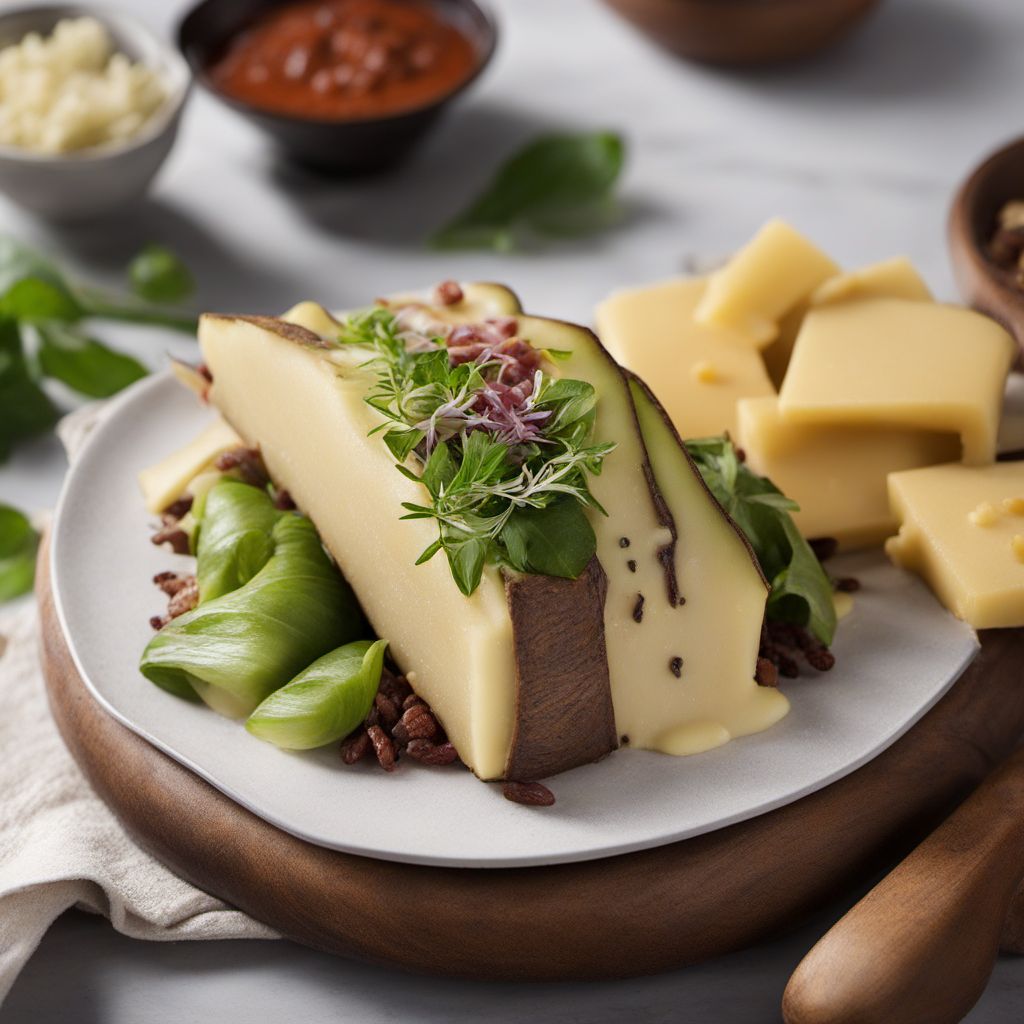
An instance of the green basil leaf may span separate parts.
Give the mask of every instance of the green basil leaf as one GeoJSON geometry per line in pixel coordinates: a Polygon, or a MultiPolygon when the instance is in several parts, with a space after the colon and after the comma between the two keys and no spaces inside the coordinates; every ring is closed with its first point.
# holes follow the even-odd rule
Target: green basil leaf
{"type": "Polygon", "coordinates": [[[0,236],[0,313],[27,322],[50,320],[74,321],[84,316],[84,311],[72,288],[54,264],[39,253],[8,236],[0,236]]]}
{"type": "Polygon", "coordinates": [[[300,750],[312,749],[337,742],[353,731],[365,720],[374,702],[382,674],[386,640],[352,642],[324,655],[261,703],[247,721],[246,728],[250,733],[283,749],[300,750]]]}
{"type": "Polygon", "coordinates": [[[147,368],[131,356],[111,349],[99,341],[84,334],[78,328],[59,322],[46,322],[37,325],[40,342],[38,357],[40,368],[45,375],[60,381],[79,393],[96,398],[109,397],[148,374],[147,368]]]}
{"type": "Polygon", "coordinates": [[[0,503],[0,602],[8,601],[31,590],[34,579],[38,535],[25,515],[12,507],[0,503]]]}
{"type": "Polygon", "coordinates": [[[513,247],[517,231],[525,227],[544,233],[579,234],[603,226],[610,206],[610,197],[624,163],[624,144],[620,136],[608,131],[588,134],[556,134],[539,137],[516,153],[500,167],[490,185],[476,201],[433,237],[433,244],[440,248],[489,248],[503,250],[513,247]]]}
{"type": "Polygon", "coordinates": [[[424,437],[424,432],[413,428],[391,428],[383,435],[383,439],[393,456],[400,462],[404,462],[424,437]]]}
{"type": "Polygon", "coordinates": [[[479,585],[488,551],[488,543],[482,538],[468,535],[452,529],[444,529],[443,534],[443,544],[453,577],[460,591],[467,596],[471,595],[479,585]]]}
{"type": "Polygon", "coordinates": [[[163,303],[178,303],[194,292],[194,280],[189,270],[171,250],[163,246],[152,244],[145,247],[134,259],[129,267],[129,277],[134,293],[148,302],[163,303]]]}
{"type": "Polygon", "coordinates": [[[726,437],[687,440],[686,446],[711,492],[747,537],[772,588],[766,611],[768,618],[807,627],[822,644],[831,645],[836,626],[832,586],[818,559],[798,530],[790,514],[797,507],[769,479],[758,476],[739,460],[732,442],[726,437]]]}
{"type": "Polygon", "coordinates": [[[0,317],[0,463],[8,457],[14,443],[47,430],[56,420],[58,413],[51,400],[40,387],[30,370],[25,357],[21,335],[17,323],[9,318],[0,317]]]}
{"type": "Polygon", "coordinates": [[[502,531],[501,539],[513,562],[513,567],[521,571],[558,577],[575,579],[583,572],[596,551],[596,536],[582,506],[575,499],[559,499],[542,508],[525,507],[514,510],[502,531]]]}

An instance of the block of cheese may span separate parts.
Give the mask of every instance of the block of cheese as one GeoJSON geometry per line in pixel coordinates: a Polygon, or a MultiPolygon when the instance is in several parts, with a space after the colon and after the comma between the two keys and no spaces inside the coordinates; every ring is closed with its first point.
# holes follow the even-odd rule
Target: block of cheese
{"type": "Polygon", "coordinates": [[[593,383],[598,399],[593,441],[617,444],[590,488],[608,514],[591,513],[598,549],[585,576],[576,581],[510,574],[487,565],[479,588],[468,598],[459,591],[442,556],[417,566],[418,555],[436,538],[436,527],[426,520],[401,521],[402,502],[424,503],[423,486],[396,471],[393,456],[375,431],[383,416],[365,401],[376,380],[363,349],[336,345],[336,322],[308,303],[292,310],[291,319],[204,316],[199,329],[204,358],[213,375],[211,399],[249,444],[258,445],[270,472],[312,519],[377,631],[418,693],[430,703],[466,764],[483,779],[542,777],[605,754],[627,735],[631,747],[690,753],[772,725],[788,708],[784,696],[756,684],[753,675],[767,587],[740,533],[706,492],[675,435],[650,423],[642,435],[625,375],[588,330],[525,314],[511,292],[497,285],[463,285],[464,300],[441,308],[418,296],[423,323],[477,323],[491,316],[515,317],[518,334],[536,347],[566,353],[548,372],[593,383]],[[699,535],[707,542],[676,552],[676,538],[699,535]],[[707,654],[711,625],[730,637],[707,654]],[[593,714],[609,701],[614,718],[593,714]],[[676,478],[689,473],[690,487],[676,478]]]}
{"type": "Polygon", "coordinates": [[[984,465],[994,459],[1004,385],[1016,349],[1010,336],[998,323],[967,309],[900,299],[879,298],[831,304],[812,309],[804,320],[779,397],[779,412],[788,422],[820,425],[877,425],[958,433],[962,440],[964,462],[984,465]]]}
{"type": "Polygon", "coordinates": [[[780,416],[776,397],[741,400],[738,404],[738,441],[753,471],[768,477],[801,508],[793,517],[803,535],[810,538],[833,537],[843,549],[880,545],[894,532],[898,524],[889,507],[887,479],[889,473],[958,459],[961,441],[957,435],[907,429],[835,425],[817,426],[791,423],[780,416]]]}
{"type": "Polygon", "coordinates": [[[822,283],[839,272],[838,266],[825,254],[783,221],[775,219],[765,224],[749,243],[736,253],[726,266],[711,276],[708,288],[696,311],[696,319],[704,324],[736,331],[747,337],[752,345],[762,349],[778,335],[780,318],[805,299],[822,283]]]}
{"type": "Polygon", "coordinates": [[[1024,627],[1024,462],[1005,462],[983,467],[946,465],[892,474],[889,479],[889,492],[893,510],[901,523],[898,535],[887,542],[886,551],[896,564],[921,575],[949,610],[976,628],[1024,627]]]}
{"type": "Polygon", "coordinates": [[[839,274],[825,281],[811,294],[810,305],[817,306],[837,302],[868,298],[888,297],[927,302],[934,300],[927,286],[909,259],[905,257],[896,257],[853,271],[839,274]]]}
{"type": "Polygon", "coordinates": [[[182,495],[191,481],[209,467],[220,454],[243,444],[241,438],[221,417],[217,417],[193,441],[173,453],[159,463],[143,470],[137,476],[148,511],[155,514],[161,512],[182,495]]]}
{"type": "Polygon", "coordinates": [[[596,308],[597,333],[615,358],[650,384],[682,437],[702,437],[735,432],[737,399],[775,394],[758,352],[733,331],[696,323],[693,314],[706,289],[706,278],[681,278],[649,286],[615,292],[596,308]]]}

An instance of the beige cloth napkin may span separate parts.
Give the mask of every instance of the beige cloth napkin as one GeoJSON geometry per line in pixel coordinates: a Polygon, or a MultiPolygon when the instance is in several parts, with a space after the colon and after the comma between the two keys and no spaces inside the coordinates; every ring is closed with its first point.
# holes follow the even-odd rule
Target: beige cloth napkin
{"type": "MultiPolygon", "coordinates": [[[[134,938],[162,940],[278,937],[270,929],[174,876],[132,842],[108,808],[98,799],[66,749],[48,710],[38,659],[36,609],[27,599],[0,612],[0,775],[0,1003],[53,920],[75,905],[107,916],[119,931],[134,938]]],[[[102,407],[90,406],[65,420],[59,431],[72,460],[81,442],[102,413],[102,407]]]]}

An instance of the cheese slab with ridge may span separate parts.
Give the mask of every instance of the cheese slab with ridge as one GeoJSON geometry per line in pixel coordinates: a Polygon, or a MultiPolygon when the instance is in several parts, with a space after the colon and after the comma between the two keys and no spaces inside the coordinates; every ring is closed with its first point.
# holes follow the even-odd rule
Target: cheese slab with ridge
{"type": "Polygon", "coordinates": [[[910,260],[905,257],[895,257],[852,271],[842,273],[828,279],[813,292],[810,298],[810,306],[817,306],[860,299],[890,297],[930,303],[934,299],[926,284],[910,260]]]}
{"type": "Polygon", "coordinates": [[[707,290],[696,310],[696,320],[705,325],[735,331],[748,339],[748,343],[759,349],[771,343],[779,334],[779,321],[827,279],[839,273],[839,267],[810,241],[782,220],[774,219],[764,225],[749,243],[739,250],[723,268],[711,276],[707,290]]]}
{"type": "Polygon", "coordinates": [[[809,538],[834,537],[843,549],[880,545],[896,530],[898,523],[889,507],[887,480],[889,473],[955,460],[959,457],[960,443],[958,435],[915,430],[862,426],[793,424],[780,416],[776,397],[741,400],[738,404],[738,442],[754,472],[768,477],[801,508],[792,515],[802,534],[809,538]]]}
{"type": "Polygon", "coordinates": [[[779,397],[779,413],[789,423],[805,425],[869,425],[958,433],[962,439],[963,461],[979,466],[994,460],[1004,385],[1016,350],[1010,335],[994,321],[967,309],[901,299],[877,298],[826,305],[811,310],[804,320],[779,397]]]}
{"type": "Polygon", "coordinates": [[[680,278],[648,286],[617,291],[601,303],[596,310],[597,331],[608,350],[621,363],[649,383],[680,434],[688,438],[710,436],[736,431],[736,403],[742,397],[775,395],[759,353],[734,331],[700,324],[693,317],[707,287],[707,278],[680,278]]]}
{"type": "Polygon", "coordinates": [[[1024,462],[1003,462],[984,467],[945,465],[892,474],[889,478],[889,493],[893,511],[901,523],[898,534],[886,543],[886,552],[897,565],[921,575],[948,609],[977,629],[1024,626],[1024,462]]]}

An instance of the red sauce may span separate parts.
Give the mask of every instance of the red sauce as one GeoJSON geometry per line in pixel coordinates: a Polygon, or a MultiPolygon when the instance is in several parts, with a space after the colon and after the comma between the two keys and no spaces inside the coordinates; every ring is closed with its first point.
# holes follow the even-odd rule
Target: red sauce
{"type": "Polygon", "coordinates": [[[223,55],[208,69],[212,84],[224,94],[264,110],[314,119],[339,120],[377,117],[422,107],[453,91],[476,70],[480,58],[471,40],[440,16],[428,0],[295,0],[266,12],[229,43],[223,55]]]}

